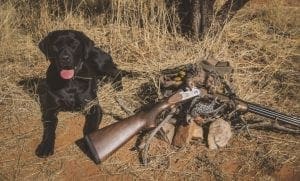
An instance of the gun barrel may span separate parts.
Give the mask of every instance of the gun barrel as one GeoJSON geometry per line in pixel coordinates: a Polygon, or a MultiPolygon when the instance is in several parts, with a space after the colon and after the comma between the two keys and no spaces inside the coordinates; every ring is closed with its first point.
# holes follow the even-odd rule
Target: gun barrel
{"type": "Polygon", "coordinates": [[[293,116],[289,116],[285,114],[281,113],[275,111],[261,106],[256,104],[250,103],[247,102],[248,111],[262,116],[276,120],[290,124],[295,126],[300,127],[300,118],[298,117],[293,116]]]}
{"type": "MultiPolygon", "coordinates": [[[[249,112],[254,113],[258,115],[260,115],[264,117],[276,120],[293,125],[299,127],[300,127],[300,118],[296,116],[290,116],[283,113],[280,113],[271,109],[261,106],[257,104],[252,103],[239,99],[235,99],[236,103],[241,106],[240,109],[241,112],[249,112]]],[[[221,94],[216,94],[216,97],[220,99],[219,100],[229,101],[230,99],[229,97],[221,94]]]]}

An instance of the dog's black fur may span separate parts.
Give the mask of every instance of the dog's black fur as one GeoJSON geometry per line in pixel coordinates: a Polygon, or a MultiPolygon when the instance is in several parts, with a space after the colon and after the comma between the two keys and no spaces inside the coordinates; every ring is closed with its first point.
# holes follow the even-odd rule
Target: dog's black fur
{"type": "Polygon", "coordinates": [[[113,62],[111,56],[98,48],[94,47],[94,42],[81,32],[73,30],[57,30],[49,33],[39,44],[39,48],[50,62],[46,75],[46,90],[40,97],[42,112],[42,118],[44,129],[42,140],[36,150],[36,155],[40,157],[46,157],[53,154],[55,141],[55,132],[58,120],[57,115],[59,111],[76,111],[81,110],[86,107],[91,101],[96,102],[96,104],[92,104],[85,113],[86,121],[82,133],[87,134],[98,128],[102,117],[102,111],[97,98],[97,78],[104,76],[108,76],[114,79],[114,88],[118,90],[122,90],[122,82],[121,84],[122,75],[113,62]],[[74,74],[71,78],[65,79],[61,74],[61,70],[74,70],[74,74]]]}

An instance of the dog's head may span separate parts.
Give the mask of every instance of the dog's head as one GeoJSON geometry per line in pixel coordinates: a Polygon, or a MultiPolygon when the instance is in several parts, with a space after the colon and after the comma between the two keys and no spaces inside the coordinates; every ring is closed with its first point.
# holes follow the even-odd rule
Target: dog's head
{"type": "Polygon", "coordinates": [[[40,50],[44,53],[48,60],[55,65],[57,69],[60,73],[60,77],[64,79],[71,79],[75,74],[81,67],[83,62],[88,58],[90,51],[94,46],[94,42],[90,39],[83,33],[78,31],[72,30],[58,30],[49,33],[39,44],[40,50]]]}

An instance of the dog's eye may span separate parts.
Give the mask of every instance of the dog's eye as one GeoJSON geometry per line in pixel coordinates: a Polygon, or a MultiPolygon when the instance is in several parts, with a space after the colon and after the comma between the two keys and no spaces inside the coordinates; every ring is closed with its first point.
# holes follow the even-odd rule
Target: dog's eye
{"type": "Polygon", "coordinates": [[[54,45],[52,47],[54,51],[58,52],[58,47],[54,45]]]}
{"type": "Polygon", "coordinates": [[[79,43],[75,41],[74,41],[69,45],[73,48],[71,49],[76,49],[78,47],[79,43]]]}

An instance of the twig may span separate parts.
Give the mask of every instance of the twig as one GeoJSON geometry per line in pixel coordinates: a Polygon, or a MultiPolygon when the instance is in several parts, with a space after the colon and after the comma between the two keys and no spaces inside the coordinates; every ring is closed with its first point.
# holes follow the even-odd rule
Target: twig
{"type": "Polygon", "coordinates": [[[129,110],[127,105],[126,107],[125,101],[122,99],[118,97],[114,97],[115,101],[118,103],[121,108],[126,114],[130,116],[134,114],[134,110],[133,112],[130,108],[129,110]]]}
{"type": "Polygon", "coordinates": [[[242,115],[241,114],[240,119],[243,123],[244,125],[241,129],[247,128],[246,129],[247,133],[249,137],[250,140],[252,137],[250,133],[249,127],[249,123],[248,125],[247,123],[242,115]]]}
{"type": "Polygon", "coordinates": [[[171,119],[176,111],[176,109],[172,109],[171,111],[163,121],[154,129],[148,137],[145,142],[144,147],[142,150],[142,161],[145,166],[147,165],[148,161],[148,152],[150,144],[150,143],[152,139],[162,127],[164,124],[165,123],[171,119]]]}
{"type": "Polygon", "coordinates": [[[273,121],[275,122],[263,122],[251,124],[248,124],[248,128],[252,129],[259,128],[263,128],[276,129],[280,131],[284,131],[288,133],[299,134],[300,134],[300,130],[293,129],[282,126],[277,123],[277,121],[273,121]]]}

